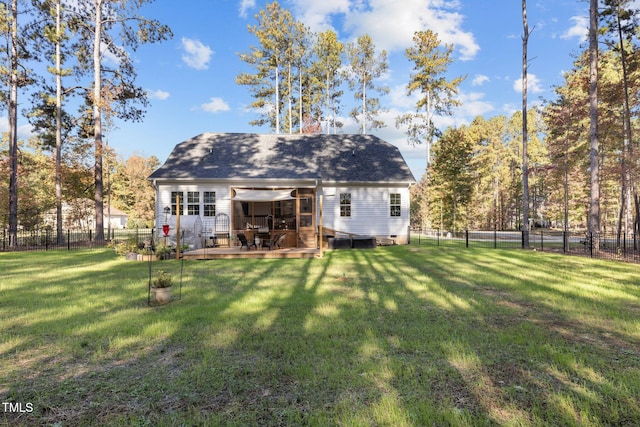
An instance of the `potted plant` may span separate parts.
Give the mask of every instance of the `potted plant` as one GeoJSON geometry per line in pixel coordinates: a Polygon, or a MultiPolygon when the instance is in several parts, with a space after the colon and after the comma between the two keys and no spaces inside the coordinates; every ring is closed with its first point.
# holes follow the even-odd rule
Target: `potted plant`
{"type": "Polygon", "coordinates": [[[171,274],[164,271],[160,270],[157,275],[153,278],[152,283],[152,287],[153,297],[155,302],[161,305],[168,303],[171,299],[171,288],[173,280],[171,274]]]}
{"type": "Polygon", "coordinates": [[[161,260],[165,260],[170,259],[172,248],[169,246],[162,244],[161,244],[156,247],[156,251],[155,252],[157,257],[161,260]]]}

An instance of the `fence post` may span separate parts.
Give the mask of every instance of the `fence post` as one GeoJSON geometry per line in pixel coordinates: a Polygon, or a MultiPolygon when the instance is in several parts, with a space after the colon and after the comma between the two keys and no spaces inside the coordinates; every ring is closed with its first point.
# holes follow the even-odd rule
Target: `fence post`
{"type": "Polygon", "coordinates": [[[544,251],[544,235],[542,230],[540,231],[541,243],[541,251],[544,251]]]}
{"type": "Polygon", "coordinates": [[[68,229],[67,232],[67,247],[69,251],[71,250],[70,243],[70,229],[68,229]]]}
{"type": "Polygon", "coordinates": [[[467,228],[465,231],[465,240],[466,248],[470,247],[469,246],[469,231],[467,228]]]}
{"type": "Polygon", "coordinates": [[[498,227],[494,226],[494,249],[498,248],[497,247],[497,228],[498,227]]]}
{"type": "Polygon", "coordinates": [[[593,257],[593,232],[589,232],[589,241],[590,257],[594,258],[593,257]]]}
{"type": "Polygon", "coordinates": [[[437,246],[441,245],[440,244],[440,229],[436,229],[437,237],[437,246]]]}

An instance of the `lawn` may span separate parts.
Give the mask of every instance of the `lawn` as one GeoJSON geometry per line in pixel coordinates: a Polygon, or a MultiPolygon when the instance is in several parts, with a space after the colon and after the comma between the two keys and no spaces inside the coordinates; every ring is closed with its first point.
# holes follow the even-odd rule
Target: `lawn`
{"type": "MultiPolygon", "coordinates": [[[[184,261],[182,298],[160,307],[147,307],[148,263],[127,261],[108,250],[0,254],[0,425],[239,425],[437,426],[640,425],[640,268],[636,265],[520,250],[468,249],[398,246],[374,249],[326,252],[324,259],[184,261]]],[[[174,260],[153,263],[153,269],[170,271],[178,280],[182,264],[174,260]]]]}

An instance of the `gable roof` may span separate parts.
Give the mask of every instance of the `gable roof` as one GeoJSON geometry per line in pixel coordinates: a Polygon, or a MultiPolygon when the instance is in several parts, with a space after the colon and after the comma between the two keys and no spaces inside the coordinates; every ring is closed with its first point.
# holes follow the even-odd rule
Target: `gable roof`
{"type": "Polygon", "coordinates": [[[238,133],[204,133],[176,145],[164,164],[150,175],[149,179],[206,179],[255,180],[266,179],[321,180],[328,182],[414,183],[415,179],[398,148],[373,135],[277,135],[238,133]]]}

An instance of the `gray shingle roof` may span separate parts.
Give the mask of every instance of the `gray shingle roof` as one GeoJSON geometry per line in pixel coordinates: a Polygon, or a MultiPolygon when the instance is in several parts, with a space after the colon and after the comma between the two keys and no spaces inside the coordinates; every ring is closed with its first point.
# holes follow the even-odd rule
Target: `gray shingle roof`
{"type": "Polygon", "coordinates": [[[377,182],[384,183],[399,182],[416,182],[398,148],[372,135],[276,135],[237,133],[204,133],[176,145],[164,164],[150,175],[149,179],[282,179],[300,180],[315,179],[331,182],[377,182]]]}

